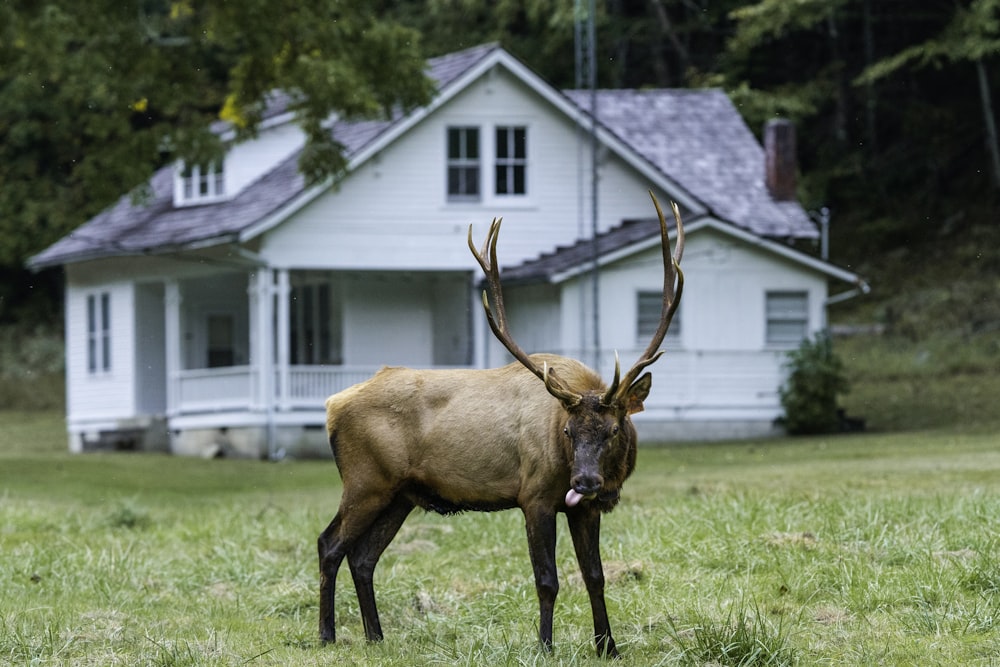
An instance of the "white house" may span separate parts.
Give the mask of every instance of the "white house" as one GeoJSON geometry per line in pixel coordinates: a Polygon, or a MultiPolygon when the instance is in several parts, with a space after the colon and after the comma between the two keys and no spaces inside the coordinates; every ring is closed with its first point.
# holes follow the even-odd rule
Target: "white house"
{"type": "Polygon", "coordinates": [[[328,395],[368,377],[383,364],[423,367],[485,367],[507,363],[508,357],[487,329],[478,295],[480,275],[465,241],[470,223],[480,243],[493,216],[506,218],[499,246],[512,329],[523,348],[580,357],[610,379],[616,349],[627,367],[645,346],[658,316],[662,278],[657,223],[647,191],[679,203],[687,232],[685,295],[654,374],[653,391],[636,423],[645,438],[744,437],[770,431],[781,412],[778,396],[784,353],[823,325],[832,282],[839,300],[866,286],[857,276],[808,254],[818,234],[801,205],[765,186],[765,153],[721,90],[597,91],[595,185],[591,180],[591,95],[581,91],[557,91],[499,46],[484,45],[429,61],[438,92],[430,105],[385,121],[337,122],[331,128],[345,149],[350,169],[338,183],[307,186],[295,167],[304,140],[282,96],[275,96],[258,139],[231,146],[221,164],[166,167],[155,175],[141,201],[129,195],[29,261],[36,268],[62,265],[66,276],[67,423],[71,451],[113,446],[169,450],[180,454],[303,455],[326,453],[323,402],[328,395]]]}

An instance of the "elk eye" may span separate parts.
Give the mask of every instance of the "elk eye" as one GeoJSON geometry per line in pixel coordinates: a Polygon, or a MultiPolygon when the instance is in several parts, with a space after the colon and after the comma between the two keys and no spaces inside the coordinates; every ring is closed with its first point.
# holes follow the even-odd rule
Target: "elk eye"
{"type": "Polygon", "coordinates": [[[568,438],[570,435],[570,433],[568,427],[564,427],[564,433],[568,438]]]}
{"type": "Polygon", "coordinates": [[[611,429],[611,433],[613,437],[619,433],[619,426],[618,424],[614,424],[611,429]]]}

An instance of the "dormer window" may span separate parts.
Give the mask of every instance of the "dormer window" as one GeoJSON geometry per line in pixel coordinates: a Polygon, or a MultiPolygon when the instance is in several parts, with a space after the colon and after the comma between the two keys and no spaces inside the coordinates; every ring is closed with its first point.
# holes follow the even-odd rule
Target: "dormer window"
{"type": "Polygon", "coordinates": [[[175,186],[175,200],[178,205],[194,204],[219,199],[225,196],[225,183],[222,160],[191,165],[185,164],[179,169],[175,186]]]}

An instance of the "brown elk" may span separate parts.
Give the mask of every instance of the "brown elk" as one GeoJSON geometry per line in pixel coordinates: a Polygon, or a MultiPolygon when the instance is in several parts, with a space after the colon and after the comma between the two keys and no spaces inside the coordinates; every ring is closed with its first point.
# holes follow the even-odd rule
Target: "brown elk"
{"type": "Polygon", "coordinates": [[[345,556],[352,574],[367,640],[377,641],[383,638],[374,596],[373,572],[380,557],[414,507],[449,514],[468,510],[491,511],[520,507],[525,518],[529,552],[540,606],[539,639],[544,647],[551,648],[554,604],[559,587],[555,562],[556,514],[565,513],[592,609],[597,653],[611,657],[619,655],[609,625],[604,596],[605,581],[599,550],[600,516],[616,507],[623,483],[635,466],[637,437],[629,415],[640,411],[651,386],[651,374],[638,375],[664,353],[658,350],[684,289],[680,266],[684,236],[677,204],[673,205],[678,237],[671,257],[666,221],[654,195],[653,202],[659,218],[664,270],[663,302],[659,327],[644,353],[622,379],[617,361],[611,386],[579,361],[550,354],[526,354],[511,337],[507,324],[496,253],[500,221],[494,218],[482,250],[477,252],[469,229],[469,246],[485,274],[489,293],[482,296],[491,331],[518,361],[503,367],[485,370],[418,370],[384,367],[374,377],[330,397],[326,402],[328,437],[344,484],[339,510],[317,541],[321,573],[319,634],[322,641],[335,641],[334,600],[336,575],[345,556]]]}

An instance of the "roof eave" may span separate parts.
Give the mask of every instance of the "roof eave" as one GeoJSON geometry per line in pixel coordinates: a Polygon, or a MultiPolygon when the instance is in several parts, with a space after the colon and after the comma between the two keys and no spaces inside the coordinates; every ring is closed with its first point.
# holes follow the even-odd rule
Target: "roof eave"
{"type": "MultiPolygon", "coordinates": [[[[695,233],[701,229],[710,228],[738,239],[750,245],[760,248],[835,279],[854,285],[866,293],[871,289],[865,280],[857,274],[773,240],[761,236],[732,224],[724,222],[710,216],[704,216],[684,224],[686,234],[695,233]]],[[[626,245],[601,255],[598,260],[598,267],[605,266],[637,253],[659,245],[659,237],[655,233],[646,238],[626,245]]],[[[564,270],[541,275],[547,275],[549,282],[558,284],[588,272],[592,269],[592,263],[585,262],[564,270]]],[[[676,232],[672,231],[670,237],[672,241],[676,238],[676,232]]]]}

